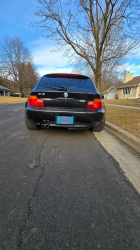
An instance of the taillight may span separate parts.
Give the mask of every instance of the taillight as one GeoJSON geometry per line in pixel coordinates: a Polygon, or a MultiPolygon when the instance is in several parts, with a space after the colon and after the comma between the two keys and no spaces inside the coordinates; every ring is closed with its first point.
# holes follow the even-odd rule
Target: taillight
{"type": "Polygon", "coordinates": [[[28,105],[33,106],[39,106],[44,107],[44,103],[42,99],[38,99],[37,96],[30,96],[28,103],[28,105]]]}
{"type": "Polygon", "coordinates": [[[103,105],[103,104],[100,98],[95,98],[94,101],[89,101],[87,105],[87,109],[102,109],[103,105]]]}

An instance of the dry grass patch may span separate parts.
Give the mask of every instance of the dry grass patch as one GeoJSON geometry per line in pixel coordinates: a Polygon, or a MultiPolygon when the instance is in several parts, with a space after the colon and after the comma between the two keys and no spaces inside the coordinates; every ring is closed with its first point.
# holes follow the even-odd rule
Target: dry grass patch
{"type": "Polygon", "coordinates": [[[22,97],[18,97],[4,96],[0,96],[0,104],[13,103],[22,102],[26,102],[27,98],[26,97],[20,98],[22,97]]]}
{"type": "Polygon", "coordinates": [[[109,100],[103,99],[104,104],[105,103],[112,104],[122,105],[129,106],[140,107],[140,103],[136,103],[136,101],[139,99],[117,99],[109,100]]]}
{"type": "Polygon", "coordinates": [[[111,123],[112,123],[117,126],[127,131],[136,136],[140,139],[140,110],[132,109],[123,108],[114,106],[106,106],[106,114],[107,112],[106,120],[111,123]]]}

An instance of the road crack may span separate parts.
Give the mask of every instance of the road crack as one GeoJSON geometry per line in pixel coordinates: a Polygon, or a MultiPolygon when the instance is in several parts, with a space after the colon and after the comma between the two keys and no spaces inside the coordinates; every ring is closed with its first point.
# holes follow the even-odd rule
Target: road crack
{"type": "Polygon", "coordinates": [[[30,199],[28,206],[28,211],[26,215],[26,219],[24,223],[22,228],[20,230],[20,235],[18,247],[19,250],[21,249],[23,242],[23,236],[24,230],[26,227],[31,216],[33,210],[32,203],[33,200],[37,192],[37,190],[42,178],[43,178],[44,174],[44,167],[41,166],[41,156],[44,149],[45,144],[48,139],[48,138],[50,134],[50,131],[47,137],[42,144],[40,150],[38,158],[38,167],[39,167],[41,171],[36,183],[32,196],[30,199]]]}

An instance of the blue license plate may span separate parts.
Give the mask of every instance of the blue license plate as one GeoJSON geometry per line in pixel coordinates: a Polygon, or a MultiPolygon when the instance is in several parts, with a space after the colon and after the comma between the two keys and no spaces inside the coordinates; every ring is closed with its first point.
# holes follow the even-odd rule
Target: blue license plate
{"type": "Polygon", "coordinates": [[[57,124],[62,124],[67,125],[68,124],[73,125],[73,117],[69,116],[71,117],[63,116],[57,116],[56,123],[57,124]]]}

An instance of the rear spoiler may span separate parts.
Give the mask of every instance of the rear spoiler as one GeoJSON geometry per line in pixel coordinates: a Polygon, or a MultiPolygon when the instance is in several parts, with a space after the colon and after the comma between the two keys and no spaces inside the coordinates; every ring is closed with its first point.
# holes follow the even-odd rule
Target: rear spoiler
{"type": "Polygon", "coordinates": [[[54,74],[46,74],[45,77],[54,78],[67,78],[82,79],[89,79],[89,77],[83,75],[69,74],[58,73],[54,74]]]}

